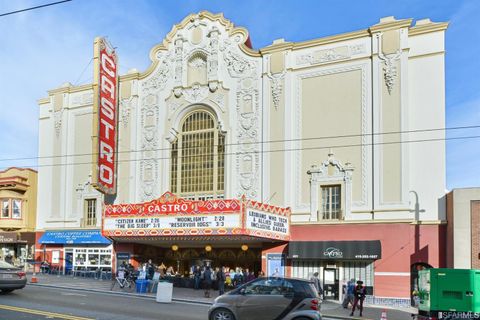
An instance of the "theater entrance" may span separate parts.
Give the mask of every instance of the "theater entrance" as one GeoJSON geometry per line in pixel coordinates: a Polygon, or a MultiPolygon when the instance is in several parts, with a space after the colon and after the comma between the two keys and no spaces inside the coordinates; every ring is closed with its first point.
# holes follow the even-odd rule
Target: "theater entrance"
{"type": "Polygon", "coordinates": [[[250,237],[244,239],[240,241],[220,239],[217,237],[209,237],[213,239],[206,240],[194,239],[190,241],[176,241],[172,238],[151,240],[137,240],[133,243],[131,239],[118,239],[115,243],[115,252],[130,253],[130,261],[135,267],[139,267],[150,259],[154,265],[163,268],[173,270],[174,274],[181,276],[191,276],[194,266],[202,267],[207,266],[214,268],[223,266],[234,270],[237,268],[248,269],[256,274],[261,270],[261,264],[262,242],[258,239],[254,239],[250,237]]]}

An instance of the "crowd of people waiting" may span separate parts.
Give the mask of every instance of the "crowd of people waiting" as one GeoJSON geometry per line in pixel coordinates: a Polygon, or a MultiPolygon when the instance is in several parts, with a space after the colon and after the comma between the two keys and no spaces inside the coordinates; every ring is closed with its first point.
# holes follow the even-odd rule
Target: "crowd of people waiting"
{"type": "MultiPolygon", "coordinates": [[[[204,266],[194,265],[191,269],[191,274],[194,280],[194,289],[198,290],[202,288],[205,290],[205,296],[210,298],[210,291],[213,284],[219,289],[219,295],[221,295],[227,290],[235,288],[256,278],[255,273],[247,268],[236,267],[235,269],[224,266],[213,269],[209,266],[204,266]]],[[[258,276],[264,276],[263,272],[259,270],[258,276]]]]}
{"type": "MultiPolygon", "coordinates": [[[[220,296],[227,291],[237,287],[258,277],[265,276],[264,272],[260,271],[255,275],[253,271],[248,268],[242,268],[240,267],[232,268],[225,266],[212,268],[211,266],[201,265],[193,265],[186,276],[193,280],[193,289],[198,290],[203,289],[205,293],[205,297],[210,297],[210,293],[213,288],[218,289],[220,296]]],[[[125,270],[127,275],[132,275],[136,278],[143,274],[147,280],[156,280],[167,279],[174,277],[179,277],[182,275],[171,266],[167,267],[163,263],[157,266],[150,259],[136,270],[131,264],[124,262],[119,266],[119,270],[125,270]]]]}

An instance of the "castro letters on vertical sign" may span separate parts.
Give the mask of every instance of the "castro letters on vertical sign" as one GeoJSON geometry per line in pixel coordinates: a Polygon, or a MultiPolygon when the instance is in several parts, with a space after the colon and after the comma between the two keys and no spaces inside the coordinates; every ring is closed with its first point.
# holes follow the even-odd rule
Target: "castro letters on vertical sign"
{"type": "Polygon", "coordinates": [[[114,194],[116,190],[115,180],[115,162],[117,127],[117,59],[115,51],[111,48],[105,40],[101,38],[99,41],[99,54],[97,63],[98,69],[98,93],[97,100],[98,106],[96,110],[98,111],[98,140],[97,144],[98,150],[97,167],[96,184],[96,188],[107,194],[114,194]]]}

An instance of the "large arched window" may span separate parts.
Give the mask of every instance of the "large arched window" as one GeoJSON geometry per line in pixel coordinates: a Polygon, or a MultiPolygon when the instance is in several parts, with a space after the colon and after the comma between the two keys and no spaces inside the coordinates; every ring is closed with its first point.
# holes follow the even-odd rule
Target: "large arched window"
{"type": "Polygon", "coordinates": [[[199,200],[211,199],[224,197],[224,179],[225,137],[218,129],[217,121],[213,115],[207,111],[203,110],[196,110],[186,116],[180,125],[181,129],[179,133],[176,141],[172,143],[171,154],[171,174],[170,179],[172,193],[173,192],[184,198],[199,200]]]}

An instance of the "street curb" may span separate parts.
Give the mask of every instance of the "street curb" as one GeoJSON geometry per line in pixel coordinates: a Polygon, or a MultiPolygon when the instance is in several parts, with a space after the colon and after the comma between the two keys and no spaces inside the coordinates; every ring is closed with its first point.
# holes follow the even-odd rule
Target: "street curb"
{"type": "Polygon", "coordinates": [[[332,315],[324,313],[322,313],[322,318],[326,317],[327,318],[339,319],[344,320],[374,320],[372,319],[362,317],[361,318],[357,317],[343,316],[336,315],[332,315]]]}
{"type": "MultiPolygon", "coordinates": [[[[33,283],[27,283],[27,285],[32,286],[44,287],[61,289],[65,289],[79,291],[85,291],[89,292],[100,293],[110,295],[123,296],[140,298],[148,300],[156,300],[156,296],[151,296],[133,293],[120,292],[116,291],[108,291],[95,289],[79,288],[62,286],[45,284],[33,283]]],[[[211,303],[193,300],[184,299],[172,298],[172,301],[175,302],[187,303],[201,305],[205,305],[209,306],[213,304],[211,303]]]]}

